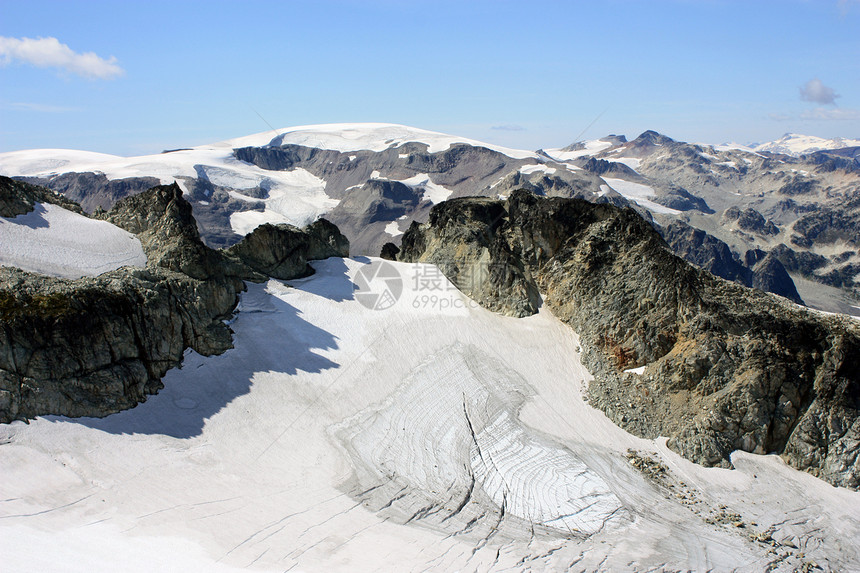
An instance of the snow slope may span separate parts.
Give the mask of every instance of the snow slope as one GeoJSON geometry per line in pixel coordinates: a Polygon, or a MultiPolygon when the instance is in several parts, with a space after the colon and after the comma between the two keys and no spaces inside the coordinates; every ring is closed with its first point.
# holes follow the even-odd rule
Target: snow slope
{"type": "Polygon", "coordinates": [[[577,335],[546,311],[522,320],[491,314],[460,294],[432,267],[363,259],[314,262],[317,274],[286,286],[276,281],[249,286],[234,324],[235,348],[216,358],[188,353],[182,369],[168,372],[162,392],[135,408],[100,420],[50,417],[0,427],[0,553],[8,570],[310,571],[685,570],[789,571],[802,565],[798,552],[826,569],[847,570],[860,560],[860,493],[837,489],[787,467],[775,456],[734,455],[735,471],[697,467],[668,451],[663,442],[638,439],[624,432],[582,400],[583,388],[590,376],[579,360],[577,335]],[[630,447],[665,464],[672,487],[648,480],[624,458],[630,447]],[[751,540],[750,535],[765,532],[778,543],[793,543],[798,551],[751,540]],[[744,527],[718,522],[724,512],[737,513],[744,527]],[[354,282],[370,285],[365,292],[354,293],[354,282]]]}
{"type": "Polygon", "coordinates": [[[284,128],[216,143],[213,147],[234,148],[238,147],[292,144],[346,152],[365,150],[382,151],[391,147],[399,147],[406,143],[413,142],[428,144],[428,153],[444,151],[456,144],[462,143],[494,150],[514,158],[521,159],[538,157],[533,152],[503,147],[474,140],[397,124],[377,123],[338,123],[300,126],[284,128]]]}
{"type": "Polygon", "coordinates": [[[827,139],[813,136],[788,133],[774,141],[761,144],[754,147],[754,151],[764,151],[797,156],[808,153],[824,150],[838,149],[848,147],[860,146],[860,140],[856,139],[839,138],[827,139]]]}
{"type": "Polygon", "coordinates": [[[609,178],[604,177],[603,179],[610,187],[629,200],[634,202],[656,213],[671,214],[675,215],[680,214],[680,211],[663,206],[649,199],[649,197],[655,197],[656,193],[653,188],[643,184],[626,181],[621,179],[609,178]]]}
{"type": "Polygon", "coordinates": [[[609,142],[598,140],[589,140],[582,142],[585,148],[572,151],[565,151],[563,148],[549,149],[544,150],[546,154],[557,161],[569,161],[576,158],[593,155],[599,152],[610,148],[613,144],[609,142]]]}
{"type": "Polygon", "coordinates": [[[429,174],[424,173],[420,173],[406,179],[398,181],[412,188],[418,189],[423,192],[423,199],[428,200],[434,204],[441,203],[449,198],[453,191],[435,183],[431,179],[429,174]]]}
{"type": "Polygon", "coordinates": [[[0,218],[0,265],[16,267],[29,271],[58,277],[73,278],[98,275],[125,266],[144,267],[147,260],[139,240],[132,234],[106,221],[94,220],[52,204],[36,203],[34,211],[12,218],[0,218]]]}

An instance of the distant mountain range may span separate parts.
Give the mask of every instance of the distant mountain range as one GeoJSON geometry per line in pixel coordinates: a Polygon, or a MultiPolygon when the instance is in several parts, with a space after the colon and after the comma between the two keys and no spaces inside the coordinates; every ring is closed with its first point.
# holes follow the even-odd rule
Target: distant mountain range
{"type": "Polygon", "coordinates": [[[836,150],[851,147],[856,147],[860,146],[860,139],[850,139],[838,138],[826,139],[813,136],[787,133],[775,141],[759,144],[753,147],[754,151],[777,153],[798,156],[819,151],[836,150]]]}
{"type": "Polygon", "coordinates": [[[860,140],[819,138],[789,134],[773,142],[750,147],[729,144],[713,146],[680,142],[650,130],[629,141],[622,134],[574,143],[564,148],[529,151],[511,149],[454,136],[394,124],[332,124],[289,128],[149,156],[125,157],[71,150],[28,150],[0,154],[0,173],[50,188],[80,203],[87,212],[110,208],[119,198],[176,181],[192,205],[204,242],[213,247],[231,246],[263,222],[288,223],[301,227],[323,215],[334,223],[350,238],[353,253],[377,255],[385,243],[398,243],[412,221],[426,222],[431,207],[446,199],[464,196],[505,197],[521,187],[546,196],[573,197],[631,207],[654,224],[677,254],[723,278],[769,291],[829,311],[860,314],[860,140]]]}

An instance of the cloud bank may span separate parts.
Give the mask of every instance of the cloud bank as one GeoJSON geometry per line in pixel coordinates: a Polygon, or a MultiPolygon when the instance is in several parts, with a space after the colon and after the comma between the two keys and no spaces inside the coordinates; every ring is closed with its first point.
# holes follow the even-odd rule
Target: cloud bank
{"type": "Polygon", "coordinates": [[[839,97],[832,88],[824,85],[818,78],[814,78],[800,88],[800,96],[802,100],[822,104],[828,104],[835,105],[835,98],[839,97]]]}
{"type": "Polygon", "coordinates": [[[20,62],[43,68],[58,68],[85,78],[96,79],[111,79],[123,74],[124,70],[118,65],[115,56],[105,59],[92,52],[78,53],[73,50],[53,37],[43,38],[14,38],[0,36],[0,65],[7,65],[14,62],[20,62]]]}

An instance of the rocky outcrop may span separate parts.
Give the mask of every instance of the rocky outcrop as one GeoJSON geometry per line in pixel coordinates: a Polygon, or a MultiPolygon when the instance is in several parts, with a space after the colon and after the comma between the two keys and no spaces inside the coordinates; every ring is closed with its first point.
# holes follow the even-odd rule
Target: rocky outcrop
{"type": "Polygon", "coordinates": [[[620,162],[608,161],[591,157],[586,160],[579,162],[579,166],[586,171],[601,176],[617,177],[616,178],[639,180],[642,179],[636,172],[626,165],[620,162]]]}
{"type": "Polygon", "coordinates": [[[48,178],[37,178],[33,177],[19,178],[29,183],[50,189],[77,203],[87,212],[91,213],[99,209],[111,209],[116,202],[122,198],[142,192],[160,184],[159,178],[153,177],[135,177],[109,180],[104,173],[83,172],[77,173],[72,172],[58,175],[48,178]]]}
{"type": "Polygon", "coordinates": [[[735,223],[737,227],[745,231],[756,233],[763,236],[772,236],[779,233],[778,227],[771,221],[764,218],[759,212],[752,208],[747,208],[742,210],[736,206],[733,206],[723,212],[723,221],[728,224],[735,223]]]}
{"type": "Polygon", "coordinates": [[[0,267],[0,423],[52,413],[73,416],[102,416],[132,407],[162,387],[161,380],[167,370],[179,364],[185,349],[190,348],[203,355],[218,354],[231,347],[230,330],[221,320],[228,318],[237,301],[238,284],[225,280],[200,281],[165,269],[122,269],[93,278],[75,280],[51,279],[13,269],[0,267]]]}
{"type": "MultiPolygon", "coordinates": [[[[217,252],[202,244],[190,206],[177,185],[161,186],[119,201],[112,210],[99,216],[137,235],[149,260],[145,270],[127,267],[92,278],[70,280],[48,277],[5,267],[0,268],[0,423],[42,415],[101,416],[132,407],[162,387],[161,379],[169,369],[179,364],[188,347],[203,355],[219,354],[232,346],[231,331],[224,321],[232,314],[245,280],[265,280],[269,270],[257,264],[286,252],[298,253],[291,260],[296,266],[277,265],[271,270],[279,278],[294,278],[308,274],[307,260],[348,254],[348,243],[332,224],[321,220],[303,230],[275,234],[261,241],[267,230],[252,235],[251,241],[237,244],[235,252],[217,252]]],[[[18,196],[0,184],[0,203],[13,204],[18,196]]],[[[22,185],[33,193],[51,193],[15,182],[13,192],[22,185]]]]}
{"type": "Polygon", "coordinates": [[[727,244],[702,230],[692,227],[681,221],[675,221],[658,230],[674,253],[689,262],[719,277],[744,285],[783,296],[799,304],[804,304],[796,289],[793,281],[779,259],[760,250],[747,251],[745,265],[738,261],[727,244]]]}
{"type": "Polygon", "coordinates": [[[831,244],[842,241],[860,248],[860,203],[860,189],[858,189],[858,195],[851,200],[846,201],[840,208],[821,208],[810,214],[804,216],[795,223],[792,230],[791,242],[798,246],[808,248],[814,245],[820,245],[831,244]]]}
{"type": "Polygon", "coordinates": [[[386,242],[382,247],[380,253],[380,257],[387,260],[396,261],[400,250],[395,244],[391,242],[386,242]]]}
{"type": "Polygon", "coordinates": [[[521,317],[535,311],[539,303],[535,293],[545,293],[544,304],[582,336],[585,362],[596,377],[589,387],[589,400],[623,428],[645,437],[669,436],[669,447],[699,464],[728,466],[734,449],[759,453],[778,452],[791,464],[838,485],[857,488],[860,481],[860,329],[851,319],[821,316],[770,295],[720,279],[677,258],[651,226],[631,210],[567,199],[543,198],[517,191],[505,202],[482,199],[456,199],[434,207],[427,225],[414,224],[405,234],[398,260],[436,262],[447,276],[487,308],[521,317]],[[626,371],[644,365],[643,375],[626,371]]]}
{"type": "Polygon", "coordinates": [[[777,257],[772,254],[768,253],[752,267],[752,282],[749,286],[766,292],[770,292],[784,297],[799,304],[804,304],[799,294],[793,281],[784,266],[777,257]]]}
{"type": "Polygon", "coordinates": [[[671,183],[662,185],[661,193],[654,198],[656,202],[666,207],[680,211],[686,211],[695,210],[706,214],[710,214],[714,213],[705,200],[695,196],[682,187],[671,183]]]}
{"type": "Polygon", "coordinates": [[[336,226],[324,219],[321,219],[303,229],[287,224],[265,224],[258,227],[240,242],[227,250],[226,254],[242,262],[258,273],[278,279],[290,279],[308,276],[314,272],[307,261],[336,257],[349,257],[349,241],[341,234],[336,226]]]}
{"type": "Polygon", "coordinates": [[[459,289],[491,310],[507,315],[521,317],[535,313],[540,305],[539,289],[533,277],[500,234],[506,223],[507,213],[502,202],[486,198],[450,200],[435,206],[431,211],[429,223],[425,225],[414,223],[404,235],[398,260],[411,262],[424,261],[438,265],[442,271],[459,289]]]}
{"type": "Polygon", "coordinates": [[[752,284],[752,271],[736,260],[727,244],[699,229],[692,227],[681,221],[674,221],[660,229],[660,233],[675,254],[703,269],[708,271],[717,276],[748,286],[752,284]]]}
{"type": "Polygon", "coordinates": [[[73,202],[48,190],[0,175],[0,217],[12,218],[33,211],[36,203],[47,203],[54,204],[78,213],[82,212],[81,207],[73,202]]]}
{"type": "Polygon", "coordinates": [[[220,274],[244,275],[241,268],[224,268],[229,265],[221,253],[202,244],[190,204],[184,198],[181,189],[175,184],[155,187],[144,193],[119,200],[110,212],[99,212],[94,216],[108,221],[138,236],[150,265],[171,270],[199,280],[204,280],[220,274]]]}

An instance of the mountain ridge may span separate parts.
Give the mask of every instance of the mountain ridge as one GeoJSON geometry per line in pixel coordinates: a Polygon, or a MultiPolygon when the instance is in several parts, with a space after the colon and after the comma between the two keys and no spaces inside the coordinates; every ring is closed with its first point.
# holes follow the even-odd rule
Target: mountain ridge
{"type": "MultiPolygon", "coordinates": [[[[524,152],[396,124],[330,124],[280,129],[152,156],[124,158],[78,152],[34,151],[0,155],[0,171],[58,190],[81,202],[89,210],[109,207],[118,197],[148,188],[153,182],[178,183],[191,203],[205,244],[218,248],[230,246],[261,223],[287,223],[301,227],[324,215],[350,237],[354,254],[377,254],[384,243],[397,241],[412,221],[426,222],[430,208],[444,198],[467,196],[504,197],[515,189],[525,188],[547,196],[574,197],[632,207],[660,229],[677,220],[704,232],[728,249],[735,264],[749,269],[735,277],[755,272],[747,261],[762,260],[755,252],[774,253],[758,280],[744,279],[740,282],[791,294],[792,289],[778,286],[787,279],[817,282],[834,288],[816,293],[800,293],[796,301],[810,295],[823,310],[854,313],[860,299],[860,256],[853,231],[860,217],[853,206],[860,172],[856,159],[837,150],[796,157],[740,149],[689,144],[649,130],[630,141],[622,136],[609,136],[593,142],[579,142],[562,149],[524,152]],[[791,261],[807,256],[819,261],[816,266],[792,266],[791,261]],[[796,255],[782,255],[784,247],[796,255]]],[[[692,244],[673,243],[679,253],[691,252],[692,244]]]]}

